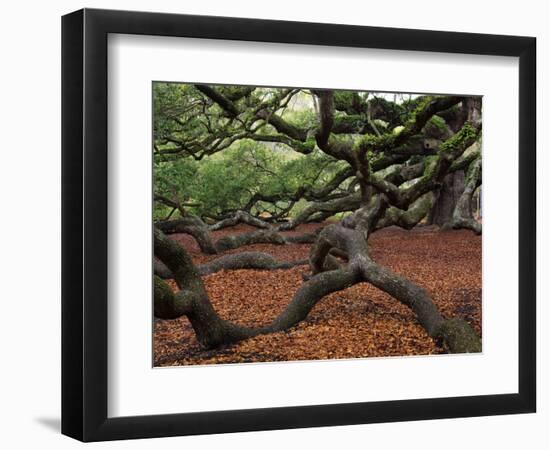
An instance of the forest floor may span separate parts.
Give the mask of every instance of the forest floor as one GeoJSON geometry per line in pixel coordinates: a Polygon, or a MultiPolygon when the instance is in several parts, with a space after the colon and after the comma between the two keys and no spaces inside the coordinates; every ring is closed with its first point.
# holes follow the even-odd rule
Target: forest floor
{"type": "MultiPolygon", "coordinates": [[[[387,294],[366,283],[360,283],[348,289],[331,294],[320,301],[305,320],[287,331],[259,336],[217,350],[204,350],[200,348],[187,317],[172,320],[154,320],[154,366],[160,366],[347,358],[437,354],[443,351],[417,322],[412,311],[387,294]]],[[[373,234],[369,240],[371,255],[376,261],[407,277],[427,289],[444,317],[459,317],[471,323],[477,333],[481,336],[481,238],[466,230],[440,231],[433,227],[422,226],[409,231],[391,227],[373,234]]],[[[205,285],[214,307],[222,318],[247,326],[267,325],[283,310],[303,282],[302,275],[308,272],[308,266],[299,266],[291,269],[270,271],[254,270],[223,271],[204,277],[205,285]]],[[[256,244],[225,252],[259,251],[269,253],[281,261],[295,261],[308,258],[311,244],[284,245],[256,244]]],[[[172,236],[189,251],[195,263],[201,264],[221,255],[203,255],[189,235],[177,234],[172,236]]],[[[246,224],[213,232],[213,238],[254,230],[246,224]]],[[[321,224],[307,224],[286,235],[314,232],[321,224]]]]}

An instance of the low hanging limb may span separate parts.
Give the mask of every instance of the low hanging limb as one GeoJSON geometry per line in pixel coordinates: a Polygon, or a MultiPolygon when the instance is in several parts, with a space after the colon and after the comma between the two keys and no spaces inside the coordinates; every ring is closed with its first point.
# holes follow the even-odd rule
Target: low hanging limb
{"type": "Polygon", "coordinates": [[[233,226],[237,225],[239,223],[243,223],[262,229],[267,229],[271,228],[271,224],[251,215],[245,211],[239,210],[230,217],[222,220],[212,225],[208,226],[209,231],[214,231],[233,226]]]}
{"type": "Polygon", "coordinates": [[[312,250],[311,263],[313,270],[322,270],[324,260],[331,248],[335,247],[346,252],[349,258],[349,266],[353,265],[360,271],[362,279],[387,293],[411,309],[415,314],[419,322],[431,337],[440,341],[443,347],[452,353],[481,352],[481,341],[467,322],[457,319],[444,320],[426,290],[407,279],[378,264],[371,259],[368,253],[367,242],[361,232],[335,224],[325,228],[319,236],[319,242],[324,249],[320,252],[315,246],[312,250]]]}
{"type": "Polygon", "coordinates": [[[338,270],[318,274],[300,287],[293,300],[281,314],[268,326],[255,328],[243,327],[221,319],[214,309],[208,297],[198,269],[184,249],[157,229],[154,231],[154,253],[171,271],[180,290],[175,293],[159,276],[154,276],[154,312],[156,317],[163,319],[173,319],[185,315],[189,320],[200,344],[207,348],[212,348],[232,343],[258,335],[286,330],[303,320],[319,300],[330,293],[344,289],[356,283],[359,279],[358,274],[350,270],[338,270]]]}
{"type": "Polygon", "coordinates": [[[247,245],[264,243],[278,245],[282,245],[286,244],[286,238],[274,230],[270,229],[271,230],[261,230],[233,235],[225,236],[216,241],[215,246],[217,252],[222,252],[247,245]]]}
{"type": "MultiPolygon", "coordinates": [[[[197,267],[199,274],[203,276],[212,274],[222,270],[231,270],[248,269],[265,270],[288,269],[301,265],[307,265],[309,260],[301,260],[293,262],[280,262],[267,253],[257,252],[243,252],[241,253],[225,255],[197,267]]],[[[154,273],[162,279],[173,279],[174,275],[166,265],[155,258],[154,263],[154,273]]]]}
{"type": "Polygon", "coordinates": [[[198,217],[190,215],[178,219],[155,223],[155,226],[163,232],[167,234],[178,233],[183,233],[191,235],[195,240],[203,253],[210,254],[216,254],[217,250],[214,243],[211,239],[207,225],[198,217]]]}
{"type": "Polygon", "coordinates": [[[366,281],[383,290],[412,309],[421,324],[432,337],[441,341],[442,346],[450,352],[457,353],[482,351],[480,339],[466,322],[456,319],[444,320],[425,290],[404,278],[377,264],[370,259],[366,240],[361,232],[335,224],[327,227],[321,232],[309,258],[314,275],[300,287],[289,304],[270,325],[256,328],[243,327],[221,319],[215,311],[208,297],[201,278],[200,272],[184,249],[156,228],[154,234],[155,254],[171,271],[180,290],[176,293],[159,277],[155,275],[155,316],[162,319],[171,319],[185,315],[190,321],[199,342],[208,349],[235,342],[261,334],[266,334],[285,330],[305,319],[311,310],[324,296],[347,288],[361,281],[366,281]],[[345,252],[348,258],[348,266],[326,271],[325,260],[333,247],[345,252]]]}
{"type": "MultiPolygon", "coordinates": [[[[315,234],[305,234],[294,236],[285,236],[279,233],[277,229],[273,228],[269,225],[269,228],[222,237],[216,241],[212,240],[209,227],[198,217],[189,215],[179,219],[156,223],[156,227],[166,234],[183,233],[193,236],[198,244],[202,252],[208,254],[215,254],[238,248],[243,246],[255,244],[268,244],[281,245],[297,243],[301,244],[314,242],[315,238],[315,234]]],[[[242,217],[247,217],[247,222],[254,217],[244,214],[242,217]]],[[[223,227],[232,225],[224,225],[223,227]]]]}

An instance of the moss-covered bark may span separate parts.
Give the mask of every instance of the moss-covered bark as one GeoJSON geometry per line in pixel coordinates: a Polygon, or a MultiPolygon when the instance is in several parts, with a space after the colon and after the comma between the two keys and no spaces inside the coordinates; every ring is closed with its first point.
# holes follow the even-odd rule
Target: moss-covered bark
{"type": "Polygon", "coordinates": [[[156,227],[164,233],[166,234],[183,233],[193,236],[199,246],[204,253],[210,254],[214,254],[218,253],[210,236],[208,227],[199,217],[188,215],[188,216],[178,219],[156,223],[156,227]]]}
{"type": "Polygon", "coordinates": [[[203,276],[215,273],[221,270],[229,270],[248,269],[265,270],[288,269],[300,265],[307,264],[307,260],[303,260],[290,263],[282,262],[278,261],[270,255],[266,253],[256,252],[241,252],[241,253],[225,255],[215,259],[207,263],[198,266],[199,273],[203,276]]]}
{"type": "Polygon", "coordinates": [[[363,233],[353,229],[345,228],[340,225],[331,225],[323,230],[317,243],[318,247],[312,251],[311,265],[314,271],[323,270],[323,259],[329,255],[330,248],[334,247],[346,252],[349,258],[348,271],[350,267],[360,272],[360,280],[368,282],[387,293],[411,309],[415,314],[418,321],[430,336],[441,341],[444,348],[453,353],[479,352],[481,348],[481,341],[469,324],[461,320],[456,319],[449,321],[444,320],[426,290],[407,279],[376,263],[370,258],[363,233]]]}
{"type": "Polygon", "coordinates": [[[198,85],[196,89],[222,110],[223,121],[237,128],[243,125],[245,129],[229,138],[222,133],[219,140],[223,145],[209,143],[206,150],[196,149],[193,155],[196,159],[228,147],[233,140],[244,139],[282,143],[301,153],[310,154],[316,148],[346,167],[339,171],[322,187],[301,186],[294,191],[252,195],[244,209],[208,227],[198,218],[189,217],[159,225],[164,232],[184,232],[193,235],[204,252],[217,253],[256,243],[284,244],[315,241],[310,254],[311,274],[285,309],[269,326],[249,329],[222,320],[215,312],[202,285],[201,276],[221,269],[244,268],[275,269],[283,266],[268,255],[247,253],[225,256],[199,267],[194,266],[186,252],[160,232],[155,232],[155,254],[166,267],[157,264],[159,274],[171,272],[181,290],[171,295],[160,278],[155,280],[155,311],[165,318],[181,313],[189,318],[200,342],[210,348],[260,334],[286,329],[304,319],[316,303],[326,295],[359,282],[367,282],[386,292],[410,308],[429,335],[441,341],[444,348],[452,352],[479,351],[482,343],[467,323],[455,320],[444,320],[427,292],[421,287],[373,261],[368,252],[369,233],[386,226],[397,225],[407,229],[415,226],[432,211],[439,194],[453,172],[468,169],[464,191],[457,202],[452,218],[454,227],[482,228],[471,217],[471,197],[481,181],[481,155],[466,150],[479,139],[481,130],[480,99],[451,96],[422,96],[400,105],[355,93],[312,90],[318,116],[314,126],[290,123],[281,112],[293,91],[289,89],[274,93],[268,100],[254,99],[250,89],[235,90],[198,85]],[[252,216],[250,212],[258,202],[295,202],[303,198],[311,203],[296,217],[284,224],[271,224],[252,216]],[[300,238],[286,238],[281,232],[313,220],[320,220],[347,211],[354,213],[339,224],[327,226],[319,235],[300,238]],[[243,222],[261,229],[253,232],[224,237],[213,243],[209,232],[243,222]],[[344,260],[335,259],[335,253],[344,260]]]}
{"type": "Polygon", "coordinates": [[[190,320],[198,340],[204,347],[211,348],[245,339],[260,334],[271,333],[289,328],[305,318],[318,301],[326,295],[349,286],[358,280],[357,271],[342,270],[320,273],[302,285],[287,308],[268,326],[255,328],[242,327],[221,319],[215,311],[208,297],[200,276],[200,270],[194,266],[187,252],[174,241],[167,237],[159,230],[154,230],[155,254],[173,273],[180,290],[174,294],[168,285],[155,275],[154,291],[155,315],[160,318],[173,318],[185,315],[190,320]]]}
{"type": "MultiPolygon", "coordinates": [[[[390,270],[375,263],[369,256],[366,236],[363,232],[337,224],[323,228],[312,251],[310,259],[313,275],[302,285],[288,305],[269,326],[254,328],[247,328],[222,320],[215,311],[211,304],[201,279],[201,273],[210,273],[222,267],[233,267],[247,265],[275,268],[277,264],[271,257],[261,254],[228,255],[212,262],[202,270],[194,265],[185,250],[159,230],[155,230],[155,254],[173,274],[180,291],[174,293],[159,277],[155,277],[155,314],[163,319],[187,315],[201,344],[211,348],[259,335],[287,329],[305,319],[317,302],[330,293],[344,289],[362,281],[366,281],[388,293],[407,306],[416,314],[418,321],[430,336],[441,340],[444,348],[451,352],[479,351],[481,347],[479,339],[468,324],[460,321],[444,321],[432,300],[424,289],[390,270]],[[331,249],[336,249],[347,256],[348,265],[331,268],[331,249]]],[[[368,220],[365,213],[362,220],[368,220]]]]}
{"type": "Polygon", "coordinates": [[[481,340],[475,333],[468,323],[459,319],[450,319],[441,322],[435,331],[434,335],[441,343],[444,348],[451,353],[478,353],[482,351],[482,345],[481,340]]]}
{"type": "Polygon", "coordinates": [[[233,226],[237,225],[239,223],[243,223],[262,229],[267,229],[271,228],[271,224],[253,216],[245,211],[238,211],[230,217],[222,220],[212,225],[208,226],[209,231],[214,231],[233,226]]]}
{"type": "Polygon", "coordinates": [[[452,225],[454,229],[463,228],[471,229],[477,234],[481,234],[483,225],[474,219],[472,212],[472,198],[475,191],[481,184],[481,173],[482,169],[480,157],[470,164],[466,177],[465,189],[458,200],[452,216],[452,225]]]}
{"type": "Polygon", "coordinates": [[[451,226],[453,214],[457,203],[464,190],[464,186],[465,176],[463,171],[457,171],[447,174],[443,181],[442,186],[437,195],[437,198],[431,211],[428,218],[428,223],[441,227],[446,228],[451,226]]]}
{"type": "Polygon", "coordinates": [[[284,245],[286,242],[284,237],[280,234],[273,230],[260,230],[248,233],[244,233],[222,237],[215,244],[216,252],[222,252],[243,246],[248,245],[262,243],[266,243],[278,245],[284,245]]]}

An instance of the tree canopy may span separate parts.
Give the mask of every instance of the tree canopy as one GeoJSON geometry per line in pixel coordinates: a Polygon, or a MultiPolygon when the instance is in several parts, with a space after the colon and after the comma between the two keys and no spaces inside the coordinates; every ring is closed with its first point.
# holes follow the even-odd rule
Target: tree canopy
{"type": "MultiPolygon", "coordinates": [[[[157,264],[157,274],[175,279],[181,291],[173,293],[159,277],[155,278],[155,312],[162,317],[188,315],[200,341],[207,346],[215,346],[254,335],[288,328],[303,319],[319,299],[329,293],[362,281],[375,285],[410,307],[429,334],[441,338],[451,351],[478,351],[480,342],[467,323],[442,318],[425,290],[374,262],[368,254],[368,237],[383,227],[394,226],[410,229],[428,218],[441,198],[446,179],[456,173],[465,173],[463,185],[453,205],[448,225],[481,233],[481,225],[473,216],[472,199],[481,182],[481,98],[449,95],[411,95],[333,90],[165,83],[154,83],[154,92],[155,254],[163,264],[157,264]],[[285,310],[269,327],[247,329],[222,321],[213,310],[200,280],[201,274],[215,269],[196,267],[182,249],[165,235],[172,232],[190,233],[205,252],[214,254],[256,242],[266,242],[282,245],[298,242],[312,242],[309,262],[311,274],[285,310]],[[305,222],[329,220],[333,220],[318,235],[289,237],[281,234],[305,222]],[[211,231],[242,222],[258,227],[258,231],[213,241],[211,231]]],[[[281,267],[280,263],[261,254],[240,253],[217,263],[216,267],[227,268],[281,267]]]]}
{"type": "MultiPolygon", "coordinates": [[[[164,217],[179,204],[193,214],[217,221],[239,211],[276,218],[298,219],[294,224],[354,210],[363,202],[375,198],[383,203],[384,214],[379,219],[379,226],[396,225],[410,227],[422,220],[433,207],[445,176],[453,172],[480,166],[481,154],[479,148],[471,145],[480,137],[480,98],[448,96],[409,96],[365,92],[329,91],[154,83],[154,135],[156,219],[164,217]]],[[[452,226],[469,227],[480,233],[479,224],[472,221],[467,209],[457,208],[452,226]]],[[[468,182],[477,188],[481,181],[480,171],[471,169],[468,182]]]]}

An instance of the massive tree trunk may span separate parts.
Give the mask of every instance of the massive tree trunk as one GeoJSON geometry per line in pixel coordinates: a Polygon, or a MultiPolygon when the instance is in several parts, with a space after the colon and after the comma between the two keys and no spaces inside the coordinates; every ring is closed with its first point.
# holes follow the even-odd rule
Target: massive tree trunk
{"type": "Polygon", "coordinates": [[[481,234],[482,230],[481,223],[474,219],[472,211],[472,207],[473,195],[476,190],[481,184],[481,170],[482,172],[481,158],[479,158],[471,163],[466,178],[466,186],[461,196],[458,200],[452,218],[452,226],[455,228],[465,228],[470,229],[477,234],[481,234]]]}
{"type": "MultiPolygon", "coordinates": [[[[482,230],[473,219],[471,209],[472,196],[481,181],[481,154],[467,151],[479,138],[481,131],[481,99],[451,96],[420,96],[413,110],[407,113],[402,105],[385,112],[385,103],[370,104],[356,95],[348,103],[346,94],[329,91],[312,91],[320,116],[312,129],[303,129],[288,122],[277,112],[292,91],[284,90],[267,104],[256,105],[253,122],[230,138],[222,134],[215,144],[207,141],[190,153],[196,158],[218,152],[240,138],[282,143],[303,154],[311,153],[316,145],[322,152],[348,166],[327,182],[327,188],[301,188],[290,194],[267,196],[254,194],[244,210],[209,227],[200,219],[185,217],[177,224],[160,224],[164,232],[185,232],[194,236],[203,251],[210,253],[222,252],[255,243],[283,244],[314,240],[309,261],[311,272],[284,310],[269,325],[255,328],[242,327],[220,318],[210,302],[200,276],[224,269],[248,268],[273,269],[289,267],[262,253],[245,253],[224,256],[201,266],[195,266],[185,250],[156,228],[155,233],[155,254],[165,266],[158,265],[157,273],[174,279],[180,289],[174,293],[160,277],[155,277],[155,315],[161,318],[188,317],[199,342],[206,347],[213,348],[261,334],[285,330],[305,319],[311,310],[324,296],[362,282],[367,282],[387,293],[413,311],[419,324],[449,352],[480,352],[482,343],[467,322],[455,319],[444,319],[426,290],[391,270],[376,263],[369,255],[368,238],[373,231],[393,224],[410,229],[430,214],[432,224],[482,230]],[[248,214],[255,202],[294,202],[303,198],[311,203],[296,217],[284,224],[273,226],[248,214]],[[354,213],[341,222],[327,226],[316,236],[289,238],[280,233],[307,222],[323,219],[347,211],[354,213]],[[209,231],[244,222],[262,229],[253,232],[224,237],[213,243],[209,231]],[[379,113],[400,127],[380,133],[373,119],[379,113]],[[268,134],[251,132],[252,125],[260,119],[274,129],[268,134]],[[336,109],[347,113],[345,121],[336,109]],[[444,115],[448,124],[438,125],[444,115]],[[424,138],[432,138],[428,146],[424,138]],[[340,186],[352,178],[348,186],[340,186]],[[357,128],[357,120],[364,122],[357,128]]],[[[223,117],[233,123],[247,120],[244,114],[245,104],[239,104],[221,89],[197,85],[198,90],[223,110],[223,117]]]]}
{"type": "Polygon", "coordinates": [[[456,205],[464,190],[465,176],[464,171],[460,170],[449,174],[444,178],[442,186],[438,193],[437,200],[428,217],[428,223],[442,227],[450,227],[452,223],[453,215],[456,205]]]}

